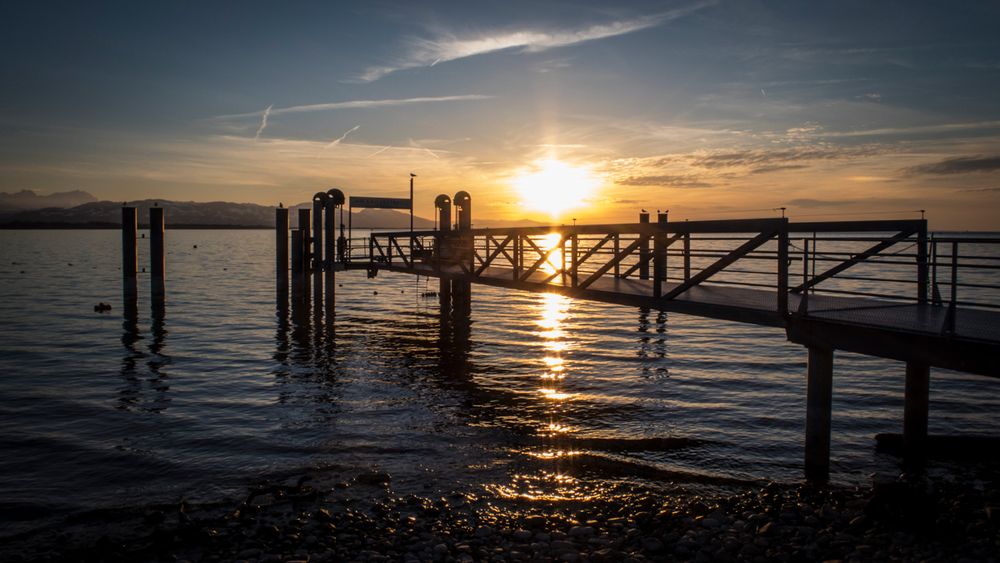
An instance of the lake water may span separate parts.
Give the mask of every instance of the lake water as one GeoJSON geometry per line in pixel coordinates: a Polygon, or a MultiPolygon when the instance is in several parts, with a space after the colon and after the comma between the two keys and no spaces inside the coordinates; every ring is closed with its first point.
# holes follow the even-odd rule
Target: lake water
{"type": "MultiPolygon", "coordinates": [[[[337,274],[336,316],[331,324],[276,309],[272,231],[168,231],[168,302],[162,317],[151,312],[147,277],[142,275],[138,322],[123,322],[118,231],[0,231],[0,525],[7,533],[34,527],[65,515],[94,508],[222,497],[271,475],[380,468],[393,475],[393,487],[475,491],[503,496],[574,498],[597,494],[608,484],[655,478],[681,484],[725,483],[727,479],[798,481],[801,477],[805,404],[805,350],[785,340],[784,330],[475,286],[470,327],[441,325],[436,298],[422,296],[437,289],[437,280],[382,273],[372,281],[362,272],[337,274]],[[641,449],[634,439],[689,438],[688,447],[641,449]],[[112,303],[111,313],[94,313],[94,303],[112,303]]],[[[903,364],[839,352],[835,359],[832,480],[859,484],[873,471],[896,471],[898,459],[874,451],[874,434],[902,431],[903,364]]],[[[1000,381],[937,370],[932,372],[930,432],[999,435],[1000,381]]]]}

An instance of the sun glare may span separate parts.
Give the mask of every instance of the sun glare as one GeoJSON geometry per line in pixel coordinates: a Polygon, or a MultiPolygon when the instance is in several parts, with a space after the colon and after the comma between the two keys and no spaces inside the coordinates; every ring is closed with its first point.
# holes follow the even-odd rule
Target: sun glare
{"type": "Polygon", "coordinates": [[[517,191],[523,205],[529,209],[546,212],[556,218],[569,209],[587,205],[586,200],[600,185],[601,181],[589,168],[571,165],[556,159],[543,159],[535,162],[534,166],[521,172],[513,178],[512,185],[517,191]]]}

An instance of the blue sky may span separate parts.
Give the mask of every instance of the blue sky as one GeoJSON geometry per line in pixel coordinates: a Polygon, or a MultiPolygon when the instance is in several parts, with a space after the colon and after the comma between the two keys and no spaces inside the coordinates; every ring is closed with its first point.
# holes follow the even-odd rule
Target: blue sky
{"type": "Polygon", "coordinates": [[[511,186],[548,158],[585,169],[601,182],[571,213],[585,220],[632,220],[639,207],[668,208],[677,219],[768,214],[773,207],[787,206],[793,215],[828,218],[928,209],[933,227],[1000,229],[1000,9],[996,2],[718,2],[410,2],[320,3],[228,2],[4,4],[0,102],[0,191],[85,189],[104,199],[246,200],[265,204],[306,200],[319,189],[337,186],[354,195],[404,195],[409,171],[418,172],[417,212],[429,216],[433,195],[467,188],[479,202],[476,213],[496,219],[532,216],[511,186]]]}

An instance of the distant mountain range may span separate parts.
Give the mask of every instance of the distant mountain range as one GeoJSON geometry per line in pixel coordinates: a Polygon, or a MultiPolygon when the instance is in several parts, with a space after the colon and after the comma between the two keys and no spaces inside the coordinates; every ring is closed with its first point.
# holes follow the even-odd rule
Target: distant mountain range
{"type": "Polygon", "coordinates": [[[48,195],[39,195],[30,190],[24,190],[14,193],[0,192],[0,213],[16,211],[49,208],[60,208],[73,207],[87,203],[99,201],[96,197],[87,192],[78,190],[55,193],[48,195]]]}
{"type": "MultiPolygon", "coordinates": [[[[41,196],[27,190],[14,194],[0,193],[0,228],[111,228],[120,226],[122,202],[98,201],[89,193],[78,191],[41,196]],[[64,207],[56,202],[68,202],[64,207]]],[[[217,202],[180,202],[152,199],[127,202],[131,206],[137,207],[140,225],[148,221],[148,209],[155,205],[165,209],[167,227],[252,228],[274,228],[275,212],[273,207],[247,203],[217,202]]],[[[409,229],[410,214],[394,210],[364,209],[353,213],[352,224],[354,228],[409,229]]],[[[311,208],[311,202],[291,206],[289,215],[292,228],[297,227],[297,208],[311,208]]],[[[414,229],[434,229],[434,221],[420,217],[414,217],[414,229]]],[[[503,222],[507,226],[533,226],[541,223],[528,221],[503,222]]],[[[475,222],[474,226],[486,226],[486,222],[475,222]]],[[[344,221],[348,219],[345,212],[344,221]]]]}

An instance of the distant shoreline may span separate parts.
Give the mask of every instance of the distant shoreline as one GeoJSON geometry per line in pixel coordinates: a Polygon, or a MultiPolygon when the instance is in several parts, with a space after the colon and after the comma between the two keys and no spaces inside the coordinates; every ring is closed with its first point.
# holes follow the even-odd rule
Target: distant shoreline
{"type": "MultiPolygon", "coordinates": [[[[12,223],[0,224],[0,230],[121,230],[121,224],[103,223],[86,223],[82,224],[62,223],[12,223]]],[[[207,224],[169,224],[167,230],[184,229],[221,230],[225,229],[236,230],[272,230],[275,226],[257,225],[229,225],[207,224]]],[[[149,224],[140,224],[139,229],[149,229],[149,224]]]]}

